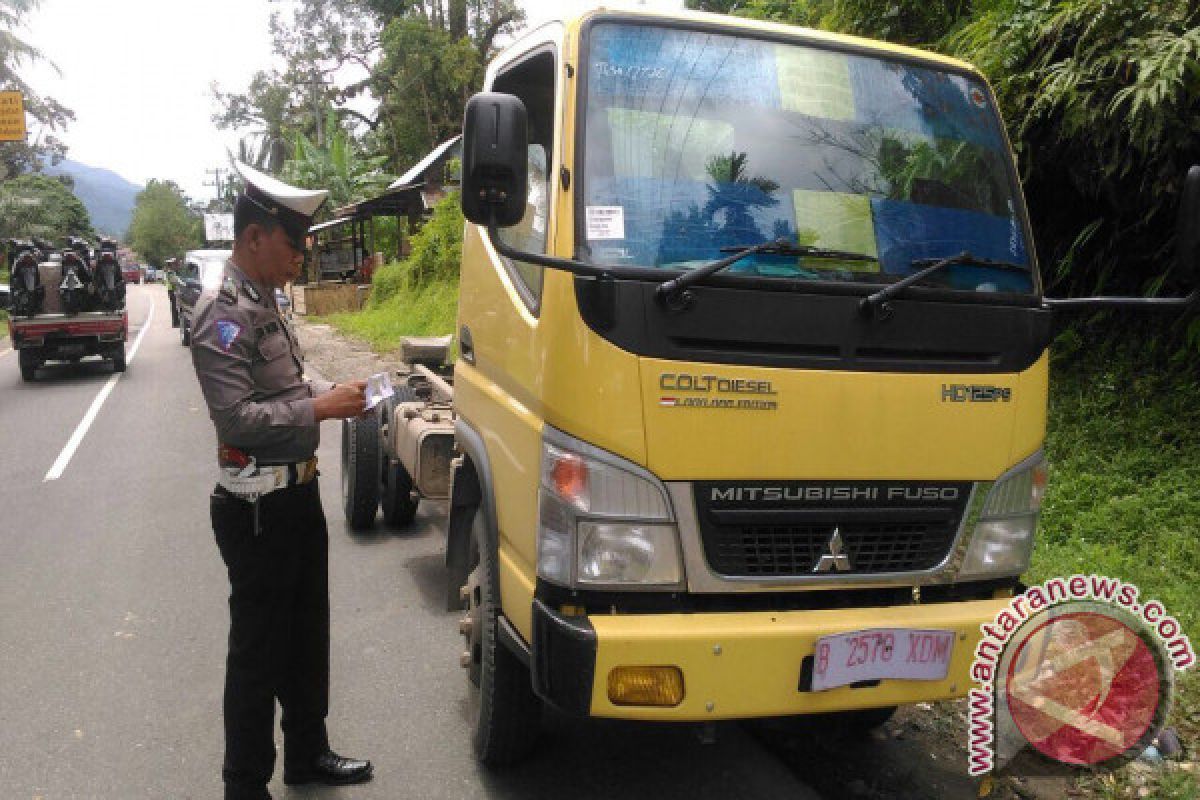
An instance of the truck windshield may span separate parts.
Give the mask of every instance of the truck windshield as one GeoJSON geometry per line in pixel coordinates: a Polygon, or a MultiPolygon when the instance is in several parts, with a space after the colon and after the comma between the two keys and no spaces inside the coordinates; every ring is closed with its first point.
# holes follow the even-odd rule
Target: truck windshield
{"type": "MultiPolygon", "coordinates": [[[[746,246],[784,237],[797,244],[867,255],[874,258],[842,261],[791,254],[756,254],[731,267],[728,272],[796,280],[892,282],[917,270],[913,262],[968,251],[977,257],[1029,267],[1030,259],[1003,134],[989,94],[980,81],[930,68],[804,46],[699,31],[601,22],[592,28],[587,66],[583,231],[592,262],[676,270],[693,268],[723,257],[722,247],[746,246]]],[[[930,278],[929,282],[961,290],[1026,293],[1034,289],[1032,273],[961,264],[930,278]]]]}

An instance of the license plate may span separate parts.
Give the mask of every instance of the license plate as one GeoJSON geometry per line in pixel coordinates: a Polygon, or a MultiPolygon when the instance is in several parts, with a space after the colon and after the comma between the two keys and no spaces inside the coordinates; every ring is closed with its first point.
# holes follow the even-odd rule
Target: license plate
{"type": "Polygon", "coordinates": [[[812,690],[817,691],[834,688],[858,682],[891,679],[934,681],[945,679],[948,673],[955,635],[953,631],[888,628],[856,631],[822,637],[818,641],[814,652],[812,690]]]}

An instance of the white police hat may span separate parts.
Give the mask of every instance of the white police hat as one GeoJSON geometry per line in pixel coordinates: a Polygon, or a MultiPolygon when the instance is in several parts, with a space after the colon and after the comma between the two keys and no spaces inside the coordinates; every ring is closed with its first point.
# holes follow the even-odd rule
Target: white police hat
{"type": "Polygon", "coordinates": [[[329,197],[328,190],[311,190],[294,187],[250,167],[238,160],[233,164],[246,185],[238,200],[238,204],[249,203],[277,219],[299,249],[303,249],[305,236],[314,216],[329,197]]]}

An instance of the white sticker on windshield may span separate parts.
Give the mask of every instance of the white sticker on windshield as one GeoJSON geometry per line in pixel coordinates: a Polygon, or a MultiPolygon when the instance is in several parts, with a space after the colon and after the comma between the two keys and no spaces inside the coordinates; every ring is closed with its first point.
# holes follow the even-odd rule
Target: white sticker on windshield
{"type": "Polygon", "coordinates": [[[623,207],[615,206],[586,206],[586,235],[589,240],[608,240],[625,238],[624,223],[624,212],[623,207]]]}

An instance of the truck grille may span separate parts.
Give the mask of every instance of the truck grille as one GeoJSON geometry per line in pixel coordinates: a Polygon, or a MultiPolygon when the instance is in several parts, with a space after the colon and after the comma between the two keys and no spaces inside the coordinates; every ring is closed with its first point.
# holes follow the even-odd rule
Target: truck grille
{"type": "Polygon", "coordinates": [[[698,522],[707,560],[712,571],[727,577],[795,577],[815,574],[850,575],[924,571],[934,568],[945,559],[953,545],[970,492],[971,483],[917,483],[859,482],[851,484],[811,483],[770,484],[772,488],[786,488],[789,499],[777,498],[778,492],[765,501],[744,489],[764,489],[762,484],[723,484],[697,483],[695,487],[698,522]],[[850,566],[815,573],[822,557],[831,554],[831,540],[836,530],[841,543],[840,553],[848,557],[850,566]]]}

